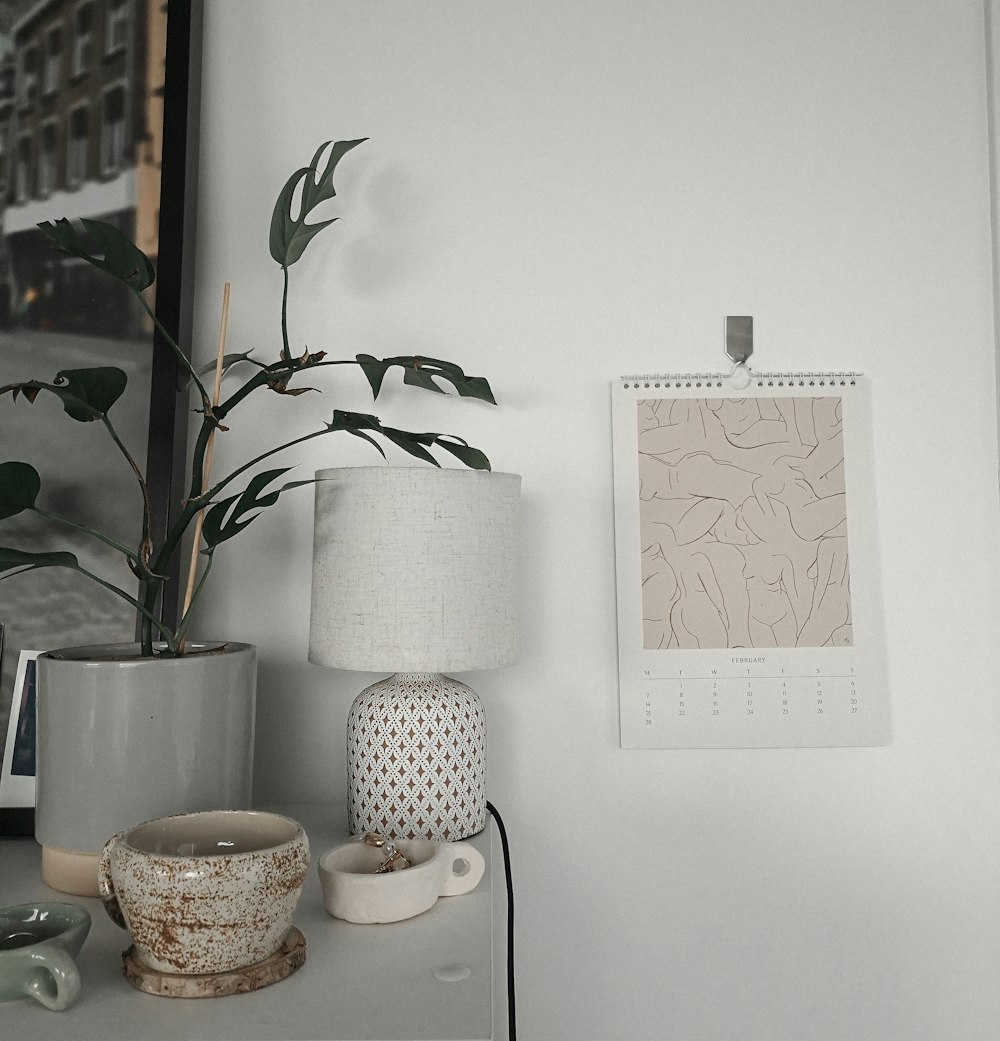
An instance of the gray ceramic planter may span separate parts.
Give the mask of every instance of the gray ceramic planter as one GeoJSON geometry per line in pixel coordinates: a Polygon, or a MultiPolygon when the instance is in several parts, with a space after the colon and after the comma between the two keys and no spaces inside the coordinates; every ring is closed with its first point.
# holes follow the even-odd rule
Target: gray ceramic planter
{"type": "Polygon", "coordinates": [[[222,645],[193,644],[182,658],[140,659],[137,645],[90,646],[48,652],[38,658],[36,837],[43,847],[43,876],[48,884],[65,892],[96,893],[96,861],[105,842],[117,832],[155,817],[213,809],[248,809],[251,803],[257,651],[250,644],[230,643],[222,645]],[[205,647],[224,647],[211,653],[192,653],[205,647]],[[86,884],[78,886],[75,875],[82,870],[86,884]],[[86,856],[67,860],[59,851],[86,856]]]}

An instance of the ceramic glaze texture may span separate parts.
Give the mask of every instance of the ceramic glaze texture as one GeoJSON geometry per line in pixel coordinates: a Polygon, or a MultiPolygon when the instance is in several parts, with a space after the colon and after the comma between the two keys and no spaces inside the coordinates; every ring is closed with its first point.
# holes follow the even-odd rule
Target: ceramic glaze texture
{"type": "Polygon", "coordinates": [[[164,973],[187,975],[226,972],[256,964],[278,951],[290,927],[309,866],[308,840],[302,827],[287,817],[252,812],[222,811],[178,816],[144,824],[112,839],[102,855],[101,889],[109,914],[130,932],[140,957],[150,967],[164,973]]]}
{"type": "Polygon", "coordinates": [[[364,689],[353,702],[349,715],[347,735],[349,827],[353,834],[374,830],[394,838],[462,839],[482,831],[486,822],[486,718],[480,698],[469,687],[450,677],[437,674],[399,673],[364,689]]]}
{"type": "Polygon", "coordinates": [[[220,809],[248,809],[251,804],[255,720],[256,650],[248,644],[230,643],[219,653],[195,653],[210,645],[189,644],[190,653],[178,658],[139,659],[136,645],[83,647],[52,651],[39,658],[36,838],[43,846],[97,855],[108,837],[141,821],[174,814],[220,809]]]}

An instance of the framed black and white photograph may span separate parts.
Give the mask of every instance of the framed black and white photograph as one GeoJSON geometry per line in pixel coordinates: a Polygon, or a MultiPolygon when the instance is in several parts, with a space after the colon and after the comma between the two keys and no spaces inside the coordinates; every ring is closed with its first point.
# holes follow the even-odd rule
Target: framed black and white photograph
{"type": "Polygon", "coordinates": [[[19,653],[11,702],[12,706],[6,730],[0,774],[0,835],[32,834],[35,801],[36,747],[36,668],[39,651],[24,650],[19,653]]]}
{"type": "MultiPolygon", "coordinates": [[[[54,250],[38,223],[91,218],[114,225],[151,258],[158,278],[147,294],[158,320],[182,345],[189,342],[181,268],[192,243],[184,237],[187,188],[193,181],[187,144],[196,88],[192,55],[192,0],[0,0],[0,386],[34,378],[51,383],[61,370],[113,365],[127,373],[127,387],[112,411],[117,433],[145,471],[157,524],[154,541],[165,528],[177,461],[183,459],[185,397],[177,393],[177,360],[146,313],[124,287],[88,265],[54,250]]],[[[36,468],[42,480],[38,503],[48,515],[29,510],[0,521],[0,546],[31,552],[68,551],[90,570],[127,589],[132,581],[120,553],[73,526],[81,523],[127,545],[141,528],[142,504],[138,483],[100,424],[69,420],[52,394],[33,401],[0,395],[0,461],[23,461],[36,468]]],[[[0,733],[7,733],[21,651],[134,640],[135,612],[127,602],[78,574],[52,567],[7,576],[0,583],[0,623],[6,626],[7,651],[0,660],[0,733]]],[[[160,607],[166,617],[177,610],[170,598],[160,607]]],[[[172,598],[179,582],[167,583],[172,598]]]]}

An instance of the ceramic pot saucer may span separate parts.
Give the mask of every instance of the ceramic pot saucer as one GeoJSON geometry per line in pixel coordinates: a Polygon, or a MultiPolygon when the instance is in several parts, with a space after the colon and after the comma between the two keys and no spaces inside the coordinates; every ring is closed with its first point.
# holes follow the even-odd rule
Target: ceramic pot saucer
{"type": "Polygon", "coordinates": [[[301,967],[306,958],[306,943],[304,935],[293,925],[286,936],[281,947],[274,955],[256,964],[227,972],[196,975],[167,974],[146,965],[133,945],[122,954],[123,972],[131,986],[143,992],[159,996],[186,998],[218,997],[254,991],[283,980],[301,967]]]}

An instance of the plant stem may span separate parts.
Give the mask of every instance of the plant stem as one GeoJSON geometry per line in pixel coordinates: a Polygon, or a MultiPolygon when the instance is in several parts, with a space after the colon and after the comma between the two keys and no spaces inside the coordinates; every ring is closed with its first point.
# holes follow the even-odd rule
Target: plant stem
{"type": "Polygon", "coordinates": [[[287,325],[287,310],[289,283],[289,275],[287,266],[282,265],[283,279],[283,286],[281,312],[282,347],[281,358],[286,361],[291,361],[291,356],[287,325]]]}
{"type": "Polygon", "coordinates": [[[231,410],[256,389],[269,386],[279,380],[289,378],[299,372],[321,366],[334,365],[359,365],[355,359],[338,360],[307,362],[299,362],[295,360],[274,364],[264,367],[228,398],[213,410],[216,419],[222,421],[231,410]]]}
{"type": "Polygon", "coordinates": [[[265,459],[298,444],[322,435],[333,432],[328,427],[302,436],[261,454],[239,467],[202,495],[203,505],[207,505],[219,492],[241,474],[265,459]]]}
{"type": "Polygon", "coordinates": [[[139,561],[134,551],[106,535],[94,529],[51,513],[36,505],[28,507],[34,512],[46,518],[75,529],[99,540],[114,549],[124,554],[132,564],[138,565],[139,561]]]}
{"type": "Polygon", "coordinates": [[[143,473],[118,435],[106,413],[102,418],[105,427],[130,466],[139,484],[143,502],[143,514],[142,535],[138,551],[138,562],[143,569],[147,568],[152,549],[151,533],[152,521],[152,506],[147,485],[143,473]]]}
{"type": "MultiPolygon", "coordinates": [[[[169,628],[162,624],[145,605],[116,586],[106,581],[79,565],[75,569],[126,601],[139,612],[143,620],[143,626],[155,627],[170,646],[174,647],[174,637],[169,628]]],[[[152,645],[150,640],[148,650],[144,646],[142,651],[144,655],[152,654],[152,645]]]]}
{"type": "Polygon", "coordinates": [[[207,407],[209,403],[209,399],[207,391],[190,361],[160,321],[149,305],[142,293],[132,290],[138,298],[143,308],[176,356],[182,367],[197,387],[203,403],[207,407]]]}
{"type": "Polygon", "coordinates": [[[214,551],[205,554],[207,559],[196,587],[187,605],[175,635],[177,640],[178,650],[182,649],[186,641],[186,634],[194,610],[205,584],[213,563],[214,551]]]}
{"type": "Polygon", "coordinates": [[[215,426],[212,420],[207,417],[203,419],[192,453],[190,481],[187,502],[198,499],[201,495],[204,488],[204,471],[205,459],[215,426]]]}
{"type": "MultiPolygon", "coordinates": [[[[180,515],[171,527],[150,565],[151,576],[144,582],[143,602],[146,614],[152,617],[160,587],[164,580],[161,576],[166,574],[166,569],[184,534],[200,508],[197,502],[190,499],[184,503],[180,515]]],[[[141,632],[141,637],[144,647],[149,644],[151,653],[152,632],[144,615],[141,632]]],[[[205,425],[212,426],[207,420],[205,425]]]]}

